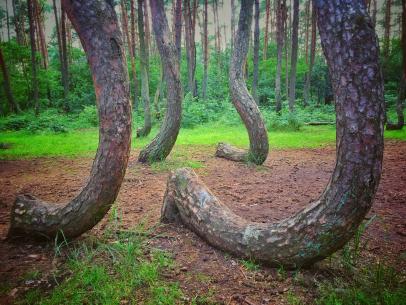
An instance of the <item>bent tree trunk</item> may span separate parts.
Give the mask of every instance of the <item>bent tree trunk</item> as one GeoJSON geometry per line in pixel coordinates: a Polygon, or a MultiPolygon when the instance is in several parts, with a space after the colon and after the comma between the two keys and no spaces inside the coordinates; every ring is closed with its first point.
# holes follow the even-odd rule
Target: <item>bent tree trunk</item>
{"type": "Polygon", "coordinates": [[[129,99],[129,91],[128,78],[123,51],[122,39],[115,11],[108,1],[92,0],[85,1],[77,0],[63,0],[62,4],[77,32],[85,49],[93,77],[100,119],[99,138],[99,147],[91,171],[89,181],[76,198],[66,205],[58,205],[41,201],[29,195],[18,196],[12,209],[11,222],[9,236],[20,234],[53,238],[61,230],[66,238],[76,237],[90,229],[101,220],[115,200],[121,185],[125,172],[129,156],[131,137],[131,107],[129,99]]]}
{"type": "Polygon", "coordinates": [[[247,129],[250,142],[250,150],[244,154],[240,154],[241,150],[237,149],[235,153],[233,147],[220,143],[216,152],[216,156],[221,157],[235,161],[249,161],[259,165],[263,163],[267,157],[269,148],[268,139],[266,128],[258,107],[255,101],[248,91],[245,82],[243,68],[247,54],[252,20],[254,0],[245,0],[241,2],[241,8],[237,33],[235,39],[229,74],[229,80],[232,99],[233,103],[237,110],[247,129]],[[239,154],[240,158],[234,158],[239,154]],[[227,150],[223,149],[227,146],[227,150]]]}
{"type": "Polygon", "coordinates": [[[318,25],[333,85],[336,100],[337,122],[337,159],[334,171],[326,188],[320,198],[293,216],[276,223],[262,223],[250,222],[236,215],[215,197],[190,169],[181,169],[170,175],[161,218],[165,221],[181,221],[212,245],[241,257],[249,257],[269,264],[294,268],[309,265],[330,255],[344,245],[353,235],[369,210],[379,183],[382,168],[384,107],[383,84],[379,59],[379,50],[375,33],[363,0],[349,2],[344,0],[316,1],[318,25]]]}
{"type": "Polygon", "coordinates": [[[168,156],[176,141],[180,129],[181,117],[182,92],[180,79],[178,53],[176,48],[171,39],[169,28],[165,13],[163,0],[151,0],[150,3],[152,15],[154,20],[153,25],[157,46],[160,54],[167,87],[167,95],[168,105],[164,120],[159,132],[149,145],[140,152],[139,159],[140,162],[152,162],[164,160],[168,156]]]}

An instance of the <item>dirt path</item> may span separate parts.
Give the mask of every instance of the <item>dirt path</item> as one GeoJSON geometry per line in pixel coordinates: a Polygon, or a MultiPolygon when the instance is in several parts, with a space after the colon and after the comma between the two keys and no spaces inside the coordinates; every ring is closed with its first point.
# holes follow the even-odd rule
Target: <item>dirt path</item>
{"type": "MultiPolygon", "coordinates": [[[[297,150],[272,150],[264,166],[254,167],[214,158],[213,152],[205,147],[187,152],[191,159],[201,162],[204,166],[195,170],[213,192],[238,214],[251,220],[267,222],[279,220],[297,211],[317,197],[324,188],[333,169],[336,151],[332,148],[297,150]]],[[[187,229],[171,225],[158,228],[170,238],[153,240],[154,245],[172,253],[179,267],[173,274],[167,275],[168,279],[180,282],[181,287],[189,297],[199,294],[211,294],[215,300],[230,304],[247,304],[246,300],[261,304],[284,304],[284,295],[289,288],[310,298],[311,290],[291,285],[292,277],[281,279],[276,270],[264,268],[261,272],[249,272],[242,267],[239,261],[219,251],[214,250],[187,229]]],[[[362,255],[364,259],[379,257],[405,270],[406,264],[406,142],[387,141],[385,150],[383,175],[374,205],[368,217],[377,216],[364,234],[364,241],[369,241],[362,255]]],[[[72,198],[86,181],[91,163],[90,159],[38,159],[18,161],[0,161],[0,238],[5,239],[9,223],[9,212],[16,194],[28,192],[47,201],[64,202],[72,198]]],[[[152,225],[158,223],[163,195],[165,190],[167,173],[154,170],[135,161],[138,153],[134,151],[117,203],[123,218],[122,227],[129,228],[142,221],[152,225]]],[[[0,245],[0,283],[9,283],[11,287],[21,283],[24,274],[34,269],[45,273],[51,269],[53,262],[53,245],[13,243],[3,241],[0,245]]],[[[304,272],[305,281],[310,281],[327,270],[322,263],[304,272]]],[[[88,234],[98,234],[106,225],[105,219],[88,234]]],[[[174,153],[184,152],[186,148],[179,148],[174,153]]]]}

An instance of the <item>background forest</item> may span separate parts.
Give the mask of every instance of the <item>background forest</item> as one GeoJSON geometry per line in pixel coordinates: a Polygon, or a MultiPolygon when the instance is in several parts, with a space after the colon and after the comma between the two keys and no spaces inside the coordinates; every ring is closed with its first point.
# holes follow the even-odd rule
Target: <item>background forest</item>
{"type": "MultiPolygon", "coordinates": [[[[4,0],[0,8],[2,65],[0,97],[0,131],[13,130],[22,130],[30,132],[66,132],[70,130],[97,126],[98,122],[94,91],[86,57],[76,34],[57,1],[34,0],[30,1],[14,0],[4,0]],[[28,11],[27,2],[32,8],[32,15],[28,11]]],[[[298,22],[293,24],[295,9],[292,1],[283,0],[278,11],[277,1],[266,0],[258,3],[259,11],[255,16],[249,54],[245,66],[247,84],[258,104],[270,130],[296,130],[308,123],[334,123],[334,103],[326,64],[321,49],[312,6],[309,1],[299,1],[298,22]],[[293,35],[296,27],[298,31],[298,36],[293,35]]],[[[239,1],[186,1],[178,13],[175,6],[183,1],[168,1],[166,5],[167,13],[181,57],[181,72],[184,94],[182,127],[191,128],[206,123],[219,123],[223,126],[242,124],[230,101],[228,81],[228,71],[234,33],[237,28],[239,1]]],[[[116,1],[116,10],[120,18],[126,50],[134,114],[134,127],[142,127],[145,116],[150,116],[153,126],[159,126],[166,108],[166,89],[162,79],[160,60],[151,28],[151,20],[148,4],[140,17],[136,1],[116,1]],[[139,41],[140,25],[145,28],[145,41],[144,54],[148,69],[147,73],[140,73],[140,59],[143,55],[139,41]],[[148,84],[149,99],[141,98],[141,81],[143,77],[148,84]],[[145,102],[152,105],[144,108],[145,102]]],[[[401,72],[401,0],[386,1],[370,0],[368,6],[380,40],[388,115],[391,121],[396,121],[395,108],[399,93],[401,72]]]]}

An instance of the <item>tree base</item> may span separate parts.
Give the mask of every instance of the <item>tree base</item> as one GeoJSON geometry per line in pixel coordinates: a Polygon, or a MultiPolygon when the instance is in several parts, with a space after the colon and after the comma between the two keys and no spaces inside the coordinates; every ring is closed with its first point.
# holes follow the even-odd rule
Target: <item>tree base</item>
{"type": "Polygon", "coordinates": [[[234,147],[229,144],[225,143],[219,143],[216,149],[216,151],[215,156],[221,158],[222,158],[233,161],[240,162],[246,162],[248,159],[248,151],[238,148],[234,147]]]}

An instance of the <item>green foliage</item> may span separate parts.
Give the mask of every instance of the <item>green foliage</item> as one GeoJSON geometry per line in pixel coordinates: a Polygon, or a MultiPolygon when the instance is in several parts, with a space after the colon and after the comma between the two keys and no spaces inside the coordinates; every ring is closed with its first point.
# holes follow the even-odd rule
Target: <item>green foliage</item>
{"type": "Polygon", "coordinates": [[[354,273],[352,277],[347,280],[336,278],[333,282],[325,281],[320,284],[319,291],[319,296],[316,301],[316,304],[325,305],[406,305],[406,283],[402,281],[399,273],[392,268],[381,263],[377,263],[366,267],[354,273]]]}

